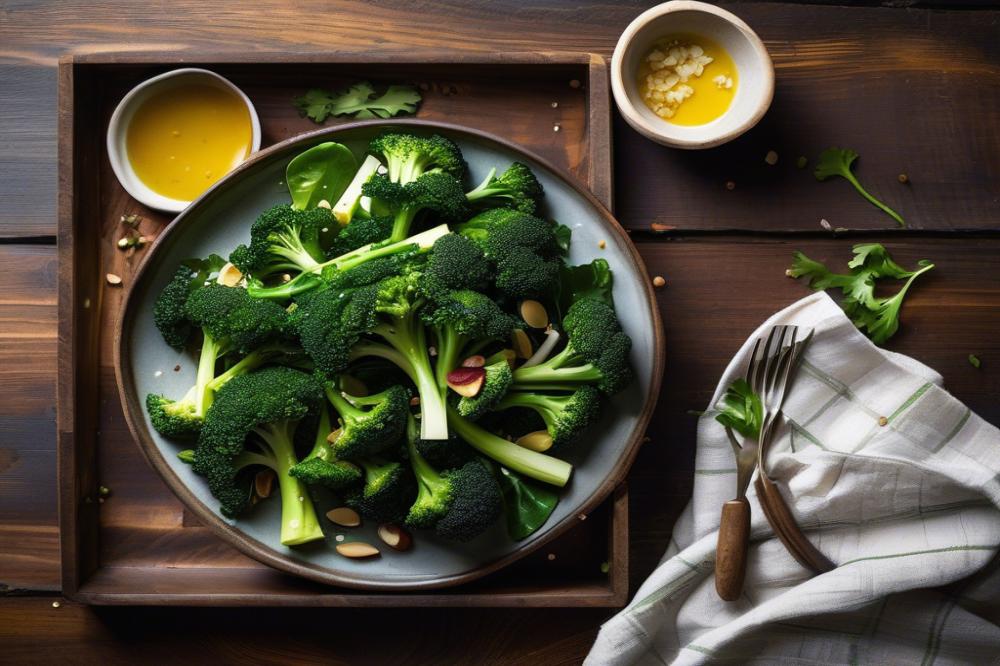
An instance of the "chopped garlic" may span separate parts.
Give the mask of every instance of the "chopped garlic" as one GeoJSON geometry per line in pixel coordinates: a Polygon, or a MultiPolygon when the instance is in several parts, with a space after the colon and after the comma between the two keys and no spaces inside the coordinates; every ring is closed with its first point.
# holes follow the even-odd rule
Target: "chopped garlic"
{"type": "MultiPolygon", "coordinates": [[[[672,118],[680,105],[694,94],[694,89],[686,83],[692,78],[702,76],[705,66],[713,62],[713,58],[705,54],[703,47],[699,45],[682,45],[675,42],[666,49],[654,48],[646,57],[651,73],[646,76],[643,97],[649,107],[661,118],[672,118]]],[[[720,87],[725,86],[724,80],[720,87]]]]}

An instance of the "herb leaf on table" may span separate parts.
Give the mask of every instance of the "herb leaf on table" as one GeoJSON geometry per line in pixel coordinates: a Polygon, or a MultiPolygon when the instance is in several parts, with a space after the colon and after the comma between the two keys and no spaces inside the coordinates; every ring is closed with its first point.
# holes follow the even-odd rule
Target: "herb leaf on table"
{"type": "Polygon", "coordinates": [[[851,171],[852,164],[860,155],[851,149],[829,148],[820,154],[814,173],[817,180],[823,181],[832,176],[840,176],[849,181],[864,198],[893,218],[902,227],[906,226],[905,221],[898,213],[866,191],[851,171]]]}
{"type": "Polygon", "coordinates": [[[388,118],[398,115],[415,113],[422,98],[419,92],[412,86],[392,85],[379,96],[371,82],[364,81],[332,93],[323,89],[311,89],[293,102],[302,115],[308,117],[317,123],[321,123],[331,116],[352,115],[359,119],[388,118]]]}
{"type": "Polygon", "coordinates": [[[794,254],[793,264],[786,273],[793,278],[806,277],[810,287],[816,290],[839,288],[844,296],[841,306],[858,328],[864,332],[877,344],[883,344],[898,331],[900,310],[906,294],[917,276],[933,268],[933,264],[926,260],[919,261],[917,270],[909,271],[893,261],[885,247],[878,243],[856,244],[853,249],[854,257],[847,265],[852,271],[847,274],[832,273],[824,264],[809,258],[799,251],[794,254]],[[887,278],[906,281],[895,295],[887,297],[876,296],[876,279],[887,278]]]}

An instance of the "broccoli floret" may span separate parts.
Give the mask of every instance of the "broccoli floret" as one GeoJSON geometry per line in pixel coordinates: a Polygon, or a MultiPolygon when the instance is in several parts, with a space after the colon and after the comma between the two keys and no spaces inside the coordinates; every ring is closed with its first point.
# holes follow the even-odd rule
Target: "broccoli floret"
{"type": "MultiPolygon", "coordinates": [[[[328,408],[323,404],[319,409],[319,416],[312,450],[302,461],[290,468],[289,474],[308,485],[320,485],[336,490],[346,488],[355,484],[361,480],[361,470],[355,465],[347,461],[339,460],[335,454],[327,438],[331,433],[331,422],[328,408]]],[[[300,431],[304,424],[300,424],[300,431]]]]}
{"type": "Polygon", "coordinates": [[[449,433],[449,439],[441,440],[429,440],[417,439],[414,444],[418,452],[432,465],[438,469],[450,469],[460,467],[475,458],[476,452],[453,433],[449,433]]]}
{"type": "Polygon", "coordinates": [[[404,431],[409,413],[410,392],[402,386],[393,386],[380,393],[369,396],[351,396],[327,384],[326,391],[327,397],[339,415],[342,430],[332,445],[333,453],[340,458],[351,459],[368,457],[382,452],[388,447],[397,442],[404,431]]]}
{"type": "Polygon", "coordinates": [[[422,289],[432,300],[454,290],[469,289],[477,290],[487,284],[491,277],[488,265],[479,246],[463,236],[451,233],[441,237],[435,241],[423,273],[422,289]]]}
{"type": "Polygon", "coordinates": [[[382,216],[366,218],[355,218],[338,233],[327,252],[327,257],[333,259],[368,245],[380,243],[388,239],[392,232],[393,220],[392,216],[382,216]]]}
{"type": "Polygon", "coordinates": [[[514,162],[500,177],[495,177],[496,169],[492,169],[488,175],[477,187],[466,194],[468,201],[476,203],[511,208],[526,213],[534,213],[543,190],[541,185],[530,168],[522,163],[514,162]]]}
{"type": "Polygon", "coordinates": [[[408,430],[408,448],[411,465],[417,481],[418,494],[406,517],[406,524],[412,527],[427,529],[433,528],[439,536],[456,541],[467,541],[483,533],[496,521],[502,511],[502,493],[493,475],[477,460],[468,462],[459,468],[440,473],[426,461],[415,446],[416,428],[412,425],[408,430]]]}
{"type": "Polygon", "coordinates": [[[183,439],[196,436],[218,388],[238,374],[258,367],[289,350],[281,345],[263,347],[256,351],[251,351],[246,358],[228,371],[217,377],[216,366],[219,359],[232,351],[248,351],[255,347],[279,340],[284,334],[287,321],[287,312],[276,304],[253,300],[243,289],[226,287],[214,283],[197,289],[189,296],[185,309],[186,319],[195,327],[202,327],[203,337],[194,386],[178,401],[158,394],[147,394],[146,405],[153,428],[166,437],[183,439]]]}
{"type": "Polygon", "coordinates": [[[349,225],[352,221],[362,198],[362,187],[376,172],[380,165],[379,160],[373,156],[368,156],[356,173],[350,184],[332,208],[333,216],[341,226],[349,225]]]}
{"type": "Polygon", "coordinates": [[[543,219],[513,209],[497,208],[482,212],[459,226],[456,231],[479,245],[486,257],[496,268],[496,284],[498,289],[506,295],[515,298],[537,297],[547,293],[558,277],[559,269],[559,247],[554,226],[543,219]]]}
{"type": "Polygon", "coordinates": [[[321,230],[332,225],[333,221],[328,210],[319,208],[304,211],[293,209],[289,204],[279,204],[265,211],[252,223],[250,245],[239,245],[230,255],[230,261],[244,273],[259,279],[278,273],[297,273],[313,269],[323,260],[324,254],[320,241],[321,230]]]}
{"type": "Polygon", "coordinates": [[[485,367],[485,380],[478,394],[472,398],[463,396],[459,401],[457,407],[459,414],[471,420],[476,420],[485,413],[496,408],[507,393],[513,381],[513,376],[510,366],[505,359],[485,367]]]}
{"type": "Polygon", "coordinates": [[[610,395],[621,389],[631,380],[632,374],[629,365],[630,339],[622,330],[613,307],[601,300],[594,298],[584,298],[573,303],[564,318],[563,325],[568,335],[566,347],[559,353],[540,364],[530,367],[522,367],[514,371],[514,389],[535,390],[540,388],[572,390],[582,384],[593,384],[603,392],[610,395]]]}
{"type": "Polygon", "coordinates": [[[377,522],[402,522],[416,494],[416,485],[408,465],[395,461],[388,461],[378,457],[358,461],[364,470],[365,483],[362,489],[344,496],[346,503],[360,513],[364,518],[377,522]]]}
{"type": "Polygon", "coordinates": [[[448,423],[464,441],[484,455],[506,467],[536,480],[561,487],[567,484],[573,469],[571,464],[554,457],[522,447],[511,441],[502,438],[482,428],[461,416],[455,409],[448,406],[448,423]]]}
{"type": "Polygon", "coordinates": [[[384,159],[389,179],[393,182],[404,184],[414,181],[422,174],[434,170],[443,172],[458,180],[463,180],[467,166],[459,148],[453,141],[438,135],[426,137],[397,132],[386,132],[372,139],[369,145],[369,152],[384,159]]]}
{"type": "Polygon", "coordinates": [[[191,291],[191,282],[194,276],[194,271],[183,265],[178,267],[174,275],[160,293],[154,303],[153,310],[154,323],[168,345],[179,351],[183,349],[190,340],[196,328],[187,317],[185,307],[191,291]]]}
{"type": "Polygon", "coordinates": [[[387,176],[375,175],[362,187],[363,194],[382,203],[393,213],[393,227],[389,239],[394,242],[401,240],[407,236],[414,221],[420,212],[429,211],[445,222],[457,222],[464,218],[467,208],[467,202],[460,182],[444,172],[434,171],[425,174],[410,182],[403,184],[392,181],[387,176]]]}
{"type": "Polygon", "coordinates": [[[447,374],[458,366],[462,359],[462,352],[471,341],[479,342],[508,338],[516,324],[516,320],[501,310],[493,300],[481,293],[469,290],[459,290],[441,296],[424,310],[424,321],[434,330],[437,346],[436,379],[441,392],[446,392],[447,374]]]}
{"type": "Polygon", "coordinates": [[[496,409],[503,410],[515,407],[530,408],[541,416],[554,445],[564,445],[575,441],[579,436],[598,416],[600,408],[599,392],[592,386],[584,385],[572,393],[559,395],[553,395],[533,392],[515,391],[507,393],[499,403],[496,409]]]}
{"type": "Polygon", "coordinates": [[[297,545],[324,538],[314,507],[304,484],[288,472],[297,462],[294,446],[294,434],[298,422],[323,402],[322,386],[309,375],[289,368],[273,367],[238,377],[223,386],[209,411],[199,437],[193,465],[194,471],[206,477],[213,495],[220,501],[222,514],[236,518],[248,508],[251,498],[240,481],[242,470],[263,466],[273,470],[277,476],[282,506],[280,542],[285,545],[297,545]]]}

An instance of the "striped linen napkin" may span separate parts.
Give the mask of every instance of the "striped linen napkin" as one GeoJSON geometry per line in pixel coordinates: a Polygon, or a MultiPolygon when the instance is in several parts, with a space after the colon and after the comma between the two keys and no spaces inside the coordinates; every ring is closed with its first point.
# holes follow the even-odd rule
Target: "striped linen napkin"
{"type": "Polygon", "coordinates": [[[709,411],[699,421],[693,498],[677,524],[665,556],[625,609],[602,626],[587,665],[733,663],[790,664],[1000,664],[1000,499],[1000,432],[947,393],[937,372],[910,358],[877,348],[860,333],[827,295],[817,292],[774,315],[755,332],[726,369],[710,404],[714,405],[730,383],[743,374],[753,341],[775,324],[795,324],[817,330],[787,399],[770,458],[771,474],[785,493],[809,539],[838,566],[832,571],[813,578],[794,561],[771,531],[750,486],[752,526],[745,594],[736,602],[721,601],[714,590],[713,569],[721,505],[735,495],[735,461],[723,428],[709,411]]]}

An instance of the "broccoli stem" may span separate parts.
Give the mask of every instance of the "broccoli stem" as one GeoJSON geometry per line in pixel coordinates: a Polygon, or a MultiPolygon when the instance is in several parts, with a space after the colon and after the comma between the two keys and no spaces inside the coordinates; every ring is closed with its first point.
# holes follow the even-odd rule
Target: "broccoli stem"
{"type": "Polygon", "coordinates": [[[203,340],[196,377],[194,397],[195,407],[195,415],[203,418],[213,401],[214,393],[210,385],[215,376],[215,368],[217,360],[223,350],[221,345],[211,337],[207,330],[203,330],[203,340]]]}
{"type": "Polygon", "coordinates": [[[288,348],[281,346],[263,347],[248,354],[227,370],[210,381],[207,387],[213,392],[217,391],[229,381],[234,378],[255,370],[270,360],[284,352],[288,348]]]}
{"type": "Polygon", "coordinates": [[[472,190],[466,193],[466,198],[471,202],[479,199],[489,197],[498,190],[495,188],[491,188],[490,185],[494,178],[496,173],[496,169],[494,166],[490,171],[484,180],[472,190]]]}
{"type": "Polygon", "coordinates": [[[600,370],[591,363],[584,363],[577,365],[571,365],[582,360],[570,344],[563,351],[544,362],[534,366],[518,368],[513,373],[513,386],[535,389],[545,388],[558,390],[562,388],[570,390],[576,385],[591,383],[596,383],[601,380],[602,375],[600,370]]]}
{"type": "MultiPolygon", "coordinates": [[[[306,247],[298,234],[288,233],[282,233],[277,235],[282,244],[272,244],[270,249],[273,254],[288,259],[295,267],[308,272],[320,264],[306,247]]],[[[322,256],[321,250],[317,247],[312,250],[317,252],[317,256],[322,256]]]]}
{"type": "Polygon", "coordinates": [[[406,238],[419,209],[405,207],[395,215],[391,234],[389,238],[390,242],[398,242],[406,238]]]}
{"type": "Polygon", "coordinates": [[[320,408],[320,417],[317,429],[317,436],[313,448],[310,452],[304,459],[318,458],[327,462],[334,462],[335,458],[329,445],[327,438],[332,430],[332,426],[328,408],[324,406],[320,408]]]}
{"type": "Polygon", "coordinates": [[[405,316],[394,318],[393,325],[381,324],[373,330],[408,361],[410,378],[416,386],[420,397],[421,419],[421,438],[429,440],[442,440],[448,438],[448,428],[444,392],[439,389],[436,377],[429,358],[425,330],[415,312],[415,308],[405,316]]]}
{"type": "Polygon", "coordinates": [[[294,450],[293,439],[296,422],[287,420],[256,427],[254,431],[263,441],[270,450],[267,458],[278,479],[282,506],[280,540],[283,545],[297,545],[324,538],[312,501],[308,494],[305,484],[288,473],[291,467],[298,463],[294,450]]]}
{"type": "Polygon", "coordinates": [[[364,415],[364,411],[358,408],[344,397],[341,391],[329,386],[325,388],[327,398],[341,416],[348,415],[361,419],[364,415]]]}
{"type": "Polygon", "coordinates": [[[412,467],[418,483],[418,496],[414,504],[419,504],[437,493],[447,492],[448,484],[439,474],[425,459],[416,448],[414,438],[407,436],[407,447],[412,467]]]}
{"type": "Polygon", "coordinates": [[[497,405],[497,411],[515,407],[523,407],[533,409],[542,417],[547,427],[551,427],[565,408],[566,396],[555,396],[526,391],[509,391],[500,401],[497,405]]]}
{"type": "Polygon", "coordinates": [[[491,433],[461,417],[452,407],[448,406],[447,410],[448,422],[461,438],[481,453],[510,469],[542,482],[561,487],[568,483],[573,468],[569,463],[547,455],[527,449],[491,433]]]}
{"type": "Polygon", "coordinates": [[[434,327],[437,344],[437,360],[435,366],[436,380],[439,388],[446,396],[447,386],[447,374],[454,369],[460,362],[459,357],[467,339],[447,327],[434,327]]]}

